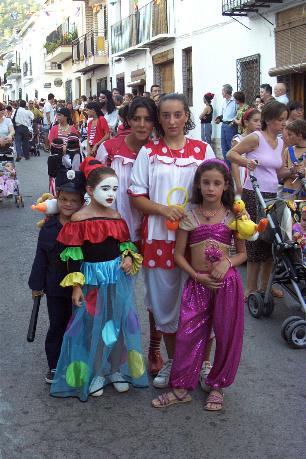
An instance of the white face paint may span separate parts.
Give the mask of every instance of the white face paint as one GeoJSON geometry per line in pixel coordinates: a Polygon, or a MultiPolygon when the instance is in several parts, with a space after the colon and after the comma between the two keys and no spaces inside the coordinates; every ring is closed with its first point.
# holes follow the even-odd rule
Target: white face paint
{"type": "Polygon", "coordinates": [[[93,197],[97,202],[105,207],[110,207],[115,201],[118,188],[118,180],[116,176],[108,176],[99,183],[95,188],[93,192],[93,197]]]}

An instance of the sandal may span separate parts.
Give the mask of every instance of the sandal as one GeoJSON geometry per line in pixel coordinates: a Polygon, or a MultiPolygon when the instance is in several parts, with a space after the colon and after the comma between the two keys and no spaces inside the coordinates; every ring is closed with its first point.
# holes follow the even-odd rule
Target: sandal
{"type": "Polygon", "coordinates": [[[173,391],[170,392],[161,394],[158,398],[152,400],[152,406],[155,408],[162,408],[170,406],[176,404],[180,404],[184,403],[191,402],[192,398],[188,393],[186,390],[181,396],[173,391]]]}
{"type": "Polygon", "coordinates": [[[224,395],[222,391],[215,390],[213,389],[208,396],[204,405],[204,409],[208,411],[218,411],[222,410],[224,401],[224,395]],[[213,404],[218,406],[216,408],[212,408],[208,407],[209,404],[213,404]]]}

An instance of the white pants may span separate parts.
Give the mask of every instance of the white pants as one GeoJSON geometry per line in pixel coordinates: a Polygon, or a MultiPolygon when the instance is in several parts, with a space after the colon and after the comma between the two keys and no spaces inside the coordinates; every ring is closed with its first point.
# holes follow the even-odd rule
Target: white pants
{"type": "Polygon", "coordinates": [[[178,268],[176,268],[169,270],[158,268],[151,269],[143,267],[142,269],[146,288],[145,305],[153,314],[157,329],[165,333],[175,333],[177,330],[180,308],[181,297],[183,286],[187,276],[183,271],[178,268]]]}

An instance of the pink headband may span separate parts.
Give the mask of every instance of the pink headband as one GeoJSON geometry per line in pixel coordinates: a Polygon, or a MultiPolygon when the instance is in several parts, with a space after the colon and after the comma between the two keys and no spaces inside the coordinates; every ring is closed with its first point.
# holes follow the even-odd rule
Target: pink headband
{"type": "Polygon", "coordinates": [[[228,174],[230,174],[230,170],[228,166],[225,161],[216,158],[212,158],[212,159],[205,160],[202,164],[206,165],[209,164],[217,164],[223,166],[226,170],[228,174]]]}

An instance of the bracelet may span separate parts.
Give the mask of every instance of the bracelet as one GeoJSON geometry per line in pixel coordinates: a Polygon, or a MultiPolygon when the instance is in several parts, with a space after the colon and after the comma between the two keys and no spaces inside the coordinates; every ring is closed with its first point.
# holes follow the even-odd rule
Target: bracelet
{"type": "Polygon", "coordinates": [[[225,257],[225,258],[229,263],[231,269],[233,267],[232,262],[230,259],[231,258],[225,257]]]}

